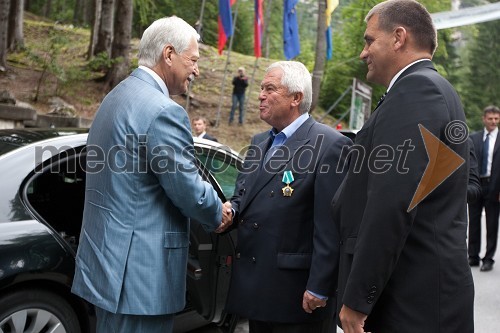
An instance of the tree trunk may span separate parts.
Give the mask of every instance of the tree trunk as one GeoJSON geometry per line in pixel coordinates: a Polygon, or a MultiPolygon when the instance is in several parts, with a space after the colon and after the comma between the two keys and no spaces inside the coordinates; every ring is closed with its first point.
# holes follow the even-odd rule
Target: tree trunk
{"type": "Polygon", "coordinates": [[[326,58],[326,38],[325,34],[326,26],[326,18],[325,14],[326,8],[326,0],[318,0],[318,23],[317,38],[315,56],[315,62],[312,79],[312,84],[313,96],[312,100],[311,111],[313,111],[317,105],[321,86],[322,77],[323,77],[326,58]]]}
{"type": "Polygon", "coordinates": [[[8,40],[8,28],[9,20],[10,0],[0,0],[0,72],[4,72],[6,69],[6,64],[8,40]]]}
{"type": "Polygon", "coordinates": [[[95,0],[94,5],[95,3],[94,17],[93,15],[92,21],[92,25],[91,34],[88,52],[87,59],[91,59],[93,57],[95,48],[97,41],[97,37],[101,20],[102,0],[95,0]]]}
{"type": "Polygon", "coordinates": [[[110,90],[120,82],[128,74],[129,60],[129,53],[131,37],[132,24],[133,4],[133,0],[117,0],[116,5],[117,10],[115,17],[114,36],[112,46],[111,58],[114,60],[112,67],[108,72],[106,76],[106,87],[110,90]]]}
{"type": "Polygon", "coordinates": [[[84,0],[76,0],[75,2],[73,16],[73,23],[75,26],[79,26],[82,24],[83,20],[83,14],[82,16],[84,5],[84,0]]]}
{"type": "Polygon", "coordinates": [[[99,28],[97,35],[97,40],[96,45],[94,51],[94,56],[104,51],[108,56],[111,56],[111,49],[113,37],[114,8],[114,0],[102,0],[101,15],[100,23],[99,28]]]}
{"type": "Polygon", "coordinates": [[[47,0],[44,7],[44,15],[45,17],[50,18],[50,17],[52,10],[52,0],[47,0]]]}
{"type": "Polygon", "coordinates": [[[24,0],[11,0],[10,13],[9,19],[8,34],[8,51],[16,51],[20,49],[24,46],[23,28],[24,6],[24,0]]]}

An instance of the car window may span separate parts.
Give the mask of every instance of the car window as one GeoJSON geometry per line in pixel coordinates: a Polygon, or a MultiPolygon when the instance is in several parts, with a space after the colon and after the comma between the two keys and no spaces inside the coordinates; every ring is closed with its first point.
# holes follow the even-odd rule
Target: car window
{"type": "Polygon", "coordinates": [[[226,199],[230,199],[234,192],[236,179],[238,174],[237,163],[239,161],[228,152],[221,148],[221,149],[201,147],[195,147],[196,156],[199,161],[213,176],[219,185],[226,199]]]}
{"type": "Polygon", "coordinates": [[[78,154],[77,156],[71,156],[55,162],[47,166],[38,173],[37,173],[27,182],[25,190],[27,202],[30,209],[33,213],[38,215],[67,241],[75,250],[78,242],[83,214],[83,210],[85,190],[85,172],[82,170],[85,165],[85,160],[83,155],[78,154]]]}

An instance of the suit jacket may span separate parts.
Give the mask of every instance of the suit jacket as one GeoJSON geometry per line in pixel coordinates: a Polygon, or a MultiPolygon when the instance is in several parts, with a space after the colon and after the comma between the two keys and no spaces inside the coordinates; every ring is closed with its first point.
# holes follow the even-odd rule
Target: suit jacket
{"type": "Polygon", "coordinates": [[[467,260],[466,234],[467,230],[466,198],[468,175],[468,144],[455,141],[447,127],[453,120],[465,123],[464,113],[458,96],[451,85],[437,73],[430,61],[424,61],[413,65],[403,72],[380,105],[358,133],[352,151],[349,170],[341,193],[334,203],[334,215],[340,223],[340,237],[339,308],[344,304],[350,308],[368,315],[365,331],[418,333],[473,332],[473,280],[467,260]],[[430,172],[437,166],[430,163],[419,127],[420,123],[466,161],[412,210],[407,212],[411,201],[426,167],[430,172]]]}
{"type": "Polygon", "coordinates": [[[238,177],[232,204],[236,212],[233,225],[238,227],[238,239],[236,259],[234,263],[227,306],[227,311],[254,320],[287,323],[314,322],[333,315],[339,236],[329,214],[329,203],[347,171],[336,167],[343,167],[345,158],[341,156],[342,149],[351,145],[351,141],[332,129],[315,121],[310,117],[276,152],[265,166],[261,168],[261,161],[271,142],[269,131],[253,137],[242,169],[238,177]],[[329,297],[330,308],[320,308],[308,315],[302,308],[303,293],[307,290],[329,297]],[[284,197],[282,189],[287,185],[282,182],[285,171],[292,171],[294,180],[290,185],[293,189],[292,196],[284,197]]]}
{"type": "Polygon", "coordinates": [[[140,315],[154,315],[178,312],[184,308],[187,258],[189,239],[189,217],[203,222],[206,230],[213,230],[220,224],[222,212],[221,203],[214,189],[199,177],[192,152],[193,143],[189,119],[184,109],[162,93],[160,87],[150,75],[141,69],[137,69],[106,96],[97,113],[89,133],[88,142],[86,191],[82,229],[76,261],[76,270],[72,291],[93,304],[110,312],[140,315]]]}
{"type": "MultiPolygon", "coordinates": [[[[500,152],[499,154],[500,146],[500,139],[498,134],[493,151],[493,157],[491,169],[490,180],[487,193],[483,193],[484,198],[491,201],[498,201],[498,198],[500,190],[500,152]]],[[[478,162],[478,169],[481,170],[483,163],[483,142],[484,130],[483,130],[472,133],[470,136],[472,140],[476,154],[478,162]]]]}
{"type": "Polygon", "coordinates": [[[217,142],[219,141],[214,137],[206,133],[205,134],[203,137],[203,139],[205,139],[217,142]]]}
{"type": "Polygon", "coordinates": [[[469,136],[467,141],[469,149],[469,176],[467,192],[467,204],[475,203],[481,196],[482,192],[478,167],[478,162],[477,157],[475,151],[473,142],[470,136],[469,136]]]}

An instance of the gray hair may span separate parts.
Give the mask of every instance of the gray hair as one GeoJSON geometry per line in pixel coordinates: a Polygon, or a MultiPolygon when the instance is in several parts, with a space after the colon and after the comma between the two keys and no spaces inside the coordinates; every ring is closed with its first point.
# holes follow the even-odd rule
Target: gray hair
{"type": "Polygon", "coordinates": [[[299,110],[301,114],[307,113],[310,109],[312,102],[312,80],[310,72],[307,69],[302,63],[294,61],[279,61],[270,65],[266,70],[266,74],[275,69],[281,69],[283,73],[281,80],[281,83],[291,94],[299,92],[303,93],[303,100],[299,106],[299,110]]]}
{"type": "Polygon", "coordinates": [[[138,64],[151,68],[157,64],[161,58],[163,50],[166,45],[172,45],[176,52],[179,54],[183,52],[188,48],[190,43],[194,40],[198,41],[200,37],[196,30],[181,18],[174,16],[159,19],[153,22],[144,32],[140,41],[138,60],[138,64]]]}
{"type": "Polygon", "coordinates": [[[415,0],[388,0],[374,6],[368,13],[365,19],[365,23],[369,21],[373,15],[378,15],[379,19],[379,28],[387,32],[392,32],[398,26],[402,26],[410,31],[414,37],[418,48],[429,51],[433,55],[437,47],[437,33],[430,14],[424,6],[415,0]]]}

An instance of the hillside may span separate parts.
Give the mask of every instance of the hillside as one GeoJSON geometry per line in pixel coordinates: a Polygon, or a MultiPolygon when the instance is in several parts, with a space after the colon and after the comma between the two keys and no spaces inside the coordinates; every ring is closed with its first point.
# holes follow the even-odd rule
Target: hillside
{"type": "MultiPolygon", "coordinates": [[[[26,13],[25,18],[25,51],[8,55],[8,71],[0,74],[0,90],[8,90],[17,100],[31,104],[41,114],[51,111],[49,99],[54,96],[58,96],[75,107],[78,116],[92,119],[101,101],[105,95],[102,79],[104,73],[90,70],[86,55],[90,34],[89,30],[54,23],[26,13]]],[[[259,119],[258,108],[258,96],[265,69],[273,60],[261,58],[256,62],[254,57],[231,52],[223,90],[224,71],[226,67],[227,52],[220,57],[215,48],[205,45],[200,45],[200,53],[201,57],[199,61],[200,77],[193,82],[190,97],[191,102],[187,109],[190,116],[200,115],[209,119],[212,126],[208,130],[223,143],[238,151],[248,145],[251,136],[270,127],[259,119]],[[244,66],[249,77],[253,74],[254,81],[247,90],[248,102],[244,126],[228,126],[228,121],[231,104],[232,85],[231,81],[239,66],[244,66]],[[218,113],[222,88],[223,92],[219,118],[218,113]],[[219,119],[218,127],[214,126],[219,119]]],[[[137,50],[138,40],[133,40],[131,49],[132,71],[137,65],[137,50]]],[[[186,96],[173,96],[174,100],[186,108],[186,96]]]]}

